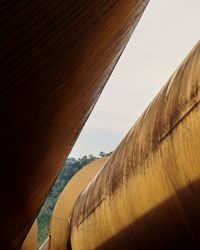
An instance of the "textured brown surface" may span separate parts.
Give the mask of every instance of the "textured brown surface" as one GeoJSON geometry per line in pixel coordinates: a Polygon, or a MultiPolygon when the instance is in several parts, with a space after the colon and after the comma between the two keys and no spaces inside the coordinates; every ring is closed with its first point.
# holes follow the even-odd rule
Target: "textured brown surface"
{"type": "Polygon", "coordinates": [[[37,249],[38,241],[38,230],[37,219],[33,224],[24,241],[22,245],[21,250],[37,250],[38,248],[37,249]]]}
{"type": "Polygon", "coordinates": [[[1,49],[0,64],[0,73],[1,77],[0,88],[0,140],[2,148],[0,160],[1,164],[0,185],[0,221],[1,249],[18,249],[23,241],[52,185],[95,103],[99,96],[113,68],[139,19],[143,12],[148,0],[80,0],[76,1],[72,0],[36,0],[32,1],[26,0],[10,0],[0,2],[0,26],[1,34],[0,45],[1,49]]]}
{"type": "Polygon", "coordinates": [[[69,222],[74,207],[77,199],[81,193],[104,164],[107,161],[108,157],[104,157],[89,164],[81,169],[68,183],[59,197],[54,209],[51,220],[50,233],[50,245],[49,249],[52,250],[58,249],[61,250],[66,250],[67,242],[67,237],[69,234],[69,222]]]}
{"type": "Polygon", "coordinates": [[[191,53],[162,89],[130,131],[101,171],[79,198],[76,204],[72,219],[72,250],[109,249],[175,249],[200,249],[200,190],[199,186],[200,174],[200,90],[200,42],[191,53]]]}

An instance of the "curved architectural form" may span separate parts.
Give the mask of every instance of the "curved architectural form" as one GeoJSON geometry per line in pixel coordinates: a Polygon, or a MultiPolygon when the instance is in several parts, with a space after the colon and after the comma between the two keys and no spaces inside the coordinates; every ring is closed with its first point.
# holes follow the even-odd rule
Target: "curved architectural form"
{"type": "Polygon", "coordinates": [[[200,243],[200,115],[200,42],[172,76],[127,135],[101,171],[80,196],[76,204],[71,222],[71,244],[73,250],[142,249],[200,249],[200,243]]]}
{"type": "Polygon", "coordinates": [[[38,249],[37,245],[38,241],[38,232],[37,219],[32,226],[25,239],[22,245],[21,250],[36,250],[38,249]]]}
{"type": "Polygon", "coordinates": [[[0,179],[0,221],[1,249],[19,249],[36,217],[38,212],[63,165],[65,160],[91,111],[128,40],[133,30],[141,16],[149,0],[95,0],[91,1],[79,0],[52,0],[48,1],[38,0],[31,1],[19,0],[1,1],[0,8],[1,15],[0,22],[1,38],[0,73],[1,77],[0,86],[0,115],[1,119],[0,140],[2,147],[0,160],[2,165],[0,179]]]}
{"type": "Polygon", "coordinates": [[[104,164],[107,161],[108,157],[104,157],[89,164],[81,169],[69,182],[61,194],[55,206],[51,220],[49,243],[49,249],[52,250],[57,249],[61,250],[65,250],[67,245],[68,236],[69,238],[70,232],[69,227],[71,215],[72,215],[73,209],[78,198],[81,193],[104,164]]]}

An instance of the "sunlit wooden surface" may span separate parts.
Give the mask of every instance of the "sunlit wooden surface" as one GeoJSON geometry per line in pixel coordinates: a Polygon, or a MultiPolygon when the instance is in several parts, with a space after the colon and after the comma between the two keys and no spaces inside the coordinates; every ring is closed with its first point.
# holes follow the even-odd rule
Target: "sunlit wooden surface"
{"type": "Polygon", "coordinates": [[[37,244],[38,246],[38,232],[37,219],[32,226],[25,239],[22,245],[21,250],[36,250],[38,249],[37,244]]]}
{"type": "Polygon", "coordinates": [[[0,184],[0,221],[1,249],[19,249],[51,188],[83,126],[103,89],[133,30],[140,18],[149,0],[95,0],[91,1],[81,0],[51,0],[47,1],[39,0],[30,1],[24,0],[10,0],[0,2],[0,26],[1,36],[0,73],[1,77],[0,86],[0,140],[2,148],[0,158],[1,165],[0,184]]]}
{"type": "Polygon", "coordinates": [[[50,245],[49,249],[52,250],[58,249],[61,250],[66,250],[67,242],[67,238],[69,235],[69,224],[71,215],[77,199],[81,193],[84,189],[89,183],[106,161],[107,161],[108,157],[104,157],[89,164],[81,169],[69,182],[61,194],[55,206],[51,220],[50,233],[50,245]]]}
{"type": "Polygon", "coordinates": [[[72,250],[143,249],[200,249],[200,104],[200,42],[190,54],[162,89],[127,135],[99,174],[81,195],[76,204],[71,223],[72,229],[71,236],[72,250]]]}

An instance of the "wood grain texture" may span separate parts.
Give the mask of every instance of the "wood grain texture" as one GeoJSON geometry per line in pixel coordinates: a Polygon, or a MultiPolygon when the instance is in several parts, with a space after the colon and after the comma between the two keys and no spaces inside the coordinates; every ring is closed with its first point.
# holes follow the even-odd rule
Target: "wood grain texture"
{"type": "Polygon", "coordinates": [[[19,249],[49,191],[91,111],[141,15],[149,0],[81,0],[77,1],[71,0],[60,0],[54,1],[36,0],[32,1],[26,0],[10,0],[0,2],[0,26],[1,34],[0,45],[1,49],[0,62],[0,73],[1,77],[0,88],[0,139],[2,148],[0,158],[1,164],[0,187],[0,221],[1,249],[19,249]]]}
{"type": "Polygon", "coordinates": [[[200,129],[200,44],[199,42],[182,64],[172,76],[130,131],[98,175],[81,195],[76,204],[71,222],[71,242],[73,250],[80,250],[135,249],[200,249],[200,129]]]}
{"type": "Polygon", "coordinates": [[[36,250],[38,249],[37,245],[38,247],[38,228],[37,221],[36,219],[32,226],[25,239],[20,250],[36,250]]]}
{"type": "Polygon", "coordinates": [[[81,193],[86,187],[105,163],[108,159],[108,157],[104,157],[89,164],[81,169],[68,183],[59,197],[54,209],[51,220],[50,232],[49,236],[50,236],[49,250],[53,250],[57,249],[62,250],[66,250],[67,242],[67,238],[70,233],[69,226],[69,222],[76,202],[78,198],[81,193]]]}

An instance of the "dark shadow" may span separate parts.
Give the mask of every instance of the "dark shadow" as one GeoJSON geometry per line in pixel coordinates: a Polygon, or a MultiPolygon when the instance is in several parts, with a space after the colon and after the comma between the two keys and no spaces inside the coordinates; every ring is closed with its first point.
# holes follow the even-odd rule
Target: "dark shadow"
{"type": "Polygon", "coordinates": [[[125,228],[116,235],[108,240],[96,249],[98,250],[107,250],[111,249],[114,250],[121,249],[119,250],[136,249],[148,250],[157,249],[200,249],[200,180],[199,180],[192,183],[186,187],[180,190],[174,195],[148,213],[125,228]]]}

